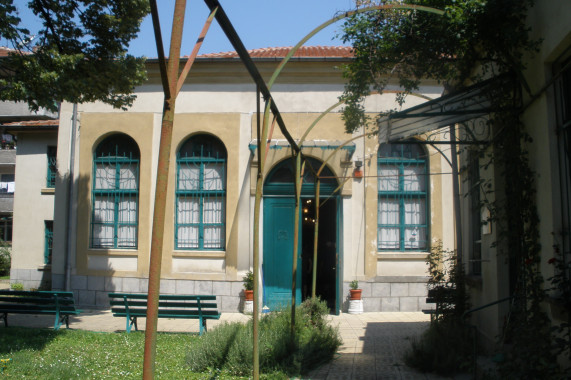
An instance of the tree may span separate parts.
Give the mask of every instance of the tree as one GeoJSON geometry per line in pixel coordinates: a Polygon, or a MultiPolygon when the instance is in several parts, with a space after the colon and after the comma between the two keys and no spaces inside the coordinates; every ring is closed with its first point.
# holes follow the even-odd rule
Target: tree
{"type": "MultiPolygon", "coordinates": [[[[490,146],[482,146],[480,153],[486,151],[504,183],[503,191],[496,191],[495,200],[491,206],[497,228],[495,245],[500,253],[508,255],[513,284],[510,296],[514,297],[505,334],[514,347],[500,370],[511,378],[555,378],[556,364],[550,349],[549,320],[542,307],[545,296],[540,268],[541,254],[535,187],[536,173],[530,168],[527,147],[532,141],[519,117],[524,109],[522,93],[533,97],[524,77],[525,62],[539,47],[540,41],[531,40],[526,22],[527,12],[533,5],[533,0],[410,0],[406,3],[420,4],[446,10],[442,17],[411,11],[387,11],[353,15],[344,25],[343,41],[353,43],[355,60],[345,66],[344,74],[348,80],[342,99],[348,104],[343,111],[347,130],[351,132],[371,121],[364,111],[362,101],[373,89],[382,92],[388,84],[397,82],[403,90],[398,99],[402,106],[407,94],[415,90],[423,78],[437,79],[450,92],[487,79],[507,74],[513,79],[513,85],[505,85],[505,81],[495,81],[486,95],[495,108],[487,120],[494,133],[490,146]]],[[[358,1],[358,6],[369,5],[371,1],[358,1]]]]}
{"type": "MultiPolygon", "coordinates": [[[[368,124],[371,120],[365,115],[362,101],[373,89],[382,92],[390,81],[397,81],[403,91],[396,99],[402,104],[405,100],[406,95],[417,89],[422,78],[438,79],[449,91],[481,80],[488,76],[511,72],[521,73],[524,67],[521,55],[538,48],[538,42],[530,39],[525,22],[527,10],[534,0],[412,0],[405,3],[434,7],[445,11],[443,16],[424,12],[391,10],[355,14],[346,21],[343,28],[342,41],[351,43],[354,49],[355,60],[345,66],[344,74],[348,81],[342,99],[348,105],[343,109],[347,131],[353,131],[362,125],[368,124]]],[[[357,1],[357,6],[367,6],[378,1],[357,1]]],[[[390,1],[381,1],[378,3],[393,3],[390,1]]]]}
{"type": "Polygon", "coordinates": [[[0,0],[0,45],[6,45],[13,49],[10,55],[0,60],[0,101],[26,101],[32,111],[42,107],[55,111],[58,107],[58,102],[65,101],[76,103],[99,101],[109,104],[116,108],[124,108],[131,105],[135,97],[132,93],[135,86],[140,84],[147,78],[143,58],[137,58],[127,54],[128,43],[137,35],[142,18],[148,13],[148,2],[143,0],[33,0],[28,2],[28,6],[43,23],[37,35],[31,35],[29,30],[23,27],[13,0],[0,0]]]}

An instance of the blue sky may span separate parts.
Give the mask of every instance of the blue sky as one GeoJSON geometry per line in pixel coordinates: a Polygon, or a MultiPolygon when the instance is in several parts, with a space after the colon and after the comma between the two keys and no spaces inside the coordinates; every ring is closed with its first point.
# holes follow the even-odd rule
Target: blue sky
{"type": "MultiPolygon", "coordinates": [[[[313,29],[342,11],[350,10],[354,5],[354,0],[219,0],[247,49],[268,47],[293,46],[313,29]]],[[[202,0],[187,0],[187,10],[183,38],[182,56],[190,54],[199,33],[209,13],[208,9],[202,0]]],[[[152,57],[157,57],[150,15],[143,22],[138,38],[132,42],[129,51],[132,55],[152,57]]],[[[214,21],[200,51],[201,54],[234,50],[224,34],[215,21],[214,21]]],[[[165,41],[165,49],[168,55],[169,38],[175,0],[157,0],[162,30],[165,41]]],[[[342,45],[340,39],[332,40],[341,28],[342,22],[338,22],[325,29],[308,41],[305,45],[342,45]]],[[[24,26],[32,30],[38,27],[38,22],[25,6],[28,2],[24,0],[16,0],[15,3],[19,10],[24,26]]]]}

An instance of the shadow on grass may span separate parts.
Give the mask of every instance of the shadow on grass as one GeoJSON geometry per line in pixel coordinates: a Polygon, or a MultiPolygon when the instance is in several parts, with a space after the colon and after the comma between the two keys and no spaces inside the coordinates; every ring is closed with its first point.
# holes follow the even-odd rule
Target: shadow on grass
{"type": "Polygon", "coordinates": [[[0,329],[0,355],[3,355],[24,350],[32,350],[36,351],[44,348],[58,336],[63,332],[46,329],[19,327],[5,327],[0,329]]]}

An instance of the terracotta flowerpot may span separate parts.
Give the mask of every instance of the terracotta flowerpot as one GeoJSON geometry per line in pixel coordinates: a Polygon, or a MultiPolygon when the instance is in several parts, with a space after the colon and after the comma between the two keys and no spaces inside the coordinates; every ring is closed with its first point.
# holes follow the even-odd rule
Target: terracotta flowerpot
{"type": "Polygon", "coordinates": [[[350,300],[361,300],[361,297],[362,289],[350,289],[350,300]]]}
{"type": "Polygon", "coordinates": [[[246,290],[244,291],[245,295],[245,300],[248,301],[253,301],[253,290],[246,290]]]}

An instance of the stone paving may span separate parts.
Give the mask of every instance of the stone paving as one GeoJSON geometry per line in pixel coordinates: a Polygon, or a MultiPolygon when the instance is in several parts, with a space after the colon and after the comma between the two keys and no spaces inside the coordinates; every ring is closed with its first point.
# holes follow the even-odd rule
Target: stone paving
{"type": "MultiPolygon", "coordinates": [[[[376,379],[444,379],[441,377],[417,372],[404,365],[403,354],[410,344],[410,340],[419,336],[429,323],[429,317],[419,312],[370,312],[354,315],[343,313],[338,316],[329,316],[332,324],[338,326],[343,342],[334,360],[310,373],[305,379],[339,380],[344,379],[359,380],[376,379]]],[[[125,318],[114,318],[109,310],[84,310],[81,314],[70,318],[70,328],[94,331],[110,332],[125,331],[126,323],[125,318]]],[[[8,315],[9,326],[19,326],[43,328],[52,328],[54,320],[51,316],[28,315],[8,315]]],[[[158,330],[172,332],[199,332],[199,325],[197,320],[186,320],[158,319],[158,330]]],[[[208,321],[209,330],[222,322],[247,321],[249,316],[239,313],[222,313],[221,321],[208,321]]],[[[138,322],[139,329],[145,329],[145,318],[140,318],[138,322]]]]}

